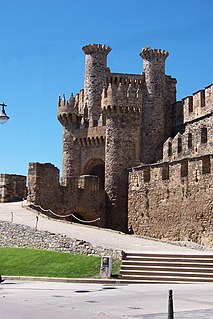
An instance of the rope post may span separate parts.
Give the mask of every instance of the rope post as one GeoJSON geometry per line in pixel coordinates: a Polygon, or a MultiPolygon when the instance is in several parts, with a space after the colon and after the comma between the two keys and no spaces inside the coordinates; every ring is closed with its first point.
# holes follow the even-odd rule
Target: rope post
{"type": "Polygon", "coordinates": [[[11,212],[11,223],[13,223],[13,218],[14,220],[13,216],[13,212],[11,212]]]}
{"type": "Polygon", "coordinates": [[[168,319],[174,319],[174,315],[173,304],[173,291],[171,290],[169,290],[169,294],[168,307],[168,319]]]}
{"type": "Polygon", "coordinates": [[[38,216],[36,216],[36,223],[35,228],[37,231],[38,221],[38,216]]]}

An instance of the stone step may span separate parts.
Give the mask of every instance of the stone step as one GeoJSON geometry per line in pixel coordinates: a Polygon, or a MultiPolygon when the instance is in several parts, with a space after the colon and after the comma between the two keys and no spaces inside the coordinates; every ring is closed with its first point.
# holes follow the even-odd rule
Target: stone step
{"type": "Polygon", "coordinates": [[[122,266],[129,266],[134,265],[139,267],[142,266],[148,266],[152,267],[156,266],[157,267],[161,266],[168,267],[185,267],[200,268],[198,267],[207,268],[213,268],[213,263],[206,263],[201,261],[198,263],[194,263],[180,262],[179,260],[173,261],[167,261],[169,262],[161,261],[141,261],[127,260],[123,260],[122,262],[122,266]]]}
{"type": "Polygon", "coordinates": [[[130,281],[135,283],[140,282],[160,282],[170,283],[185,282],[191,283],[196,282],[213,282],[213,255],[209,254],[192,254],[188,255],[184,254],[147,253],[139,252],[128,252],[124,254],[121,267],[120,274],[121,280],[130,281]]]}
{"type": "Polygon", "coordinates": [[[213,278],[193,277],[185,277],[167,276],[163,276],[165,277],[159,276],[147,276],[125,275],[126,276],[121,276],[122,281],[127,280],[132,283],[134,281],[138,281],[142,282],[146,281],[147,283],[150,282],[154,282],[158,283],[163,282],[167,283],[184,282],[192,283],[201,282],[213,282],[213,278]]]}
{"type": "Polygon", "coordinates": [[[122,265],[121,267],[121,271],[145,271],[149,270],[150,272],[158,270],[159,271],[171,271],[171,272],[175,270],[176,272],[180,272],[203,273],[208,273],[213,274],[213,267],[209,268],[191,267],[191,265],[187,267],[188,266],[184,267],[173,267],[173,265],[170,265],[166,267],[158,266],[148,266],[140,265],[142,266],[132,265],[122,265]]]}
{"type": "Polygon", "coordinates": [[[156,257],[151,255],[147,256],[137,256],[133,255],[131,256],[126,256],[124,260],[139,261],[159,261],[174,262],[178,260],[179,262],[196,263],[204,262],[207,263],[212,263],[213,265],[213,257],[209,256],[210,257],[205,256],[205,257],[200,256],[200,257],[197,256],[193,258],[194,257],[189,257],[185,256],[185,255],[180,257],[176,256],[161,256],[163,257],[158,256],[156,257]]]}
{"type": "Polygon", "coordinates": [[[137,256],[142,257],[150,257],[154,258],[158,257],[163,258],[163,257],[168,258],[183,258],[181,257],[190,258],[203,258],[212,259],[213,261],[213,253],[205,254],[207,253],[195,253],[191,254],[169,253],[149,253],[141,251],[128,251],[123,254],[127,257],[137,256]]]}
{"type": "Polygon", "coordinates": [[[212,278],[213,280],[213,272],[211,273],[206,273],[196,272],[198,273],[190,272],[179,272],[174,269],[173,271],[167,270],[169,271],[163,271],[155,270],[149,271],[151,270],[122,270],[120,271],[120,275],[124,276],[144,276],[144,275],[148,276],[152,276],[173,277],[189,277],[208,278],[212,278]]]}

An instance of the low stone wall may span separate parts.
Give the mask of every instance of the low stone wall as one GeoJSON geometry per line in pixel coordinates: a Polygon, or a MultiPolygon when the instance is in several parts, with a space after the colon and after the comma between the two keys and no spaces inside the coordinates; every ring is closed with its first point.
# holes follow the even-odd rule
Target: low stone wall
{"type": "Polygon", "coordinates": [[[34,228],[17,224],[13,224],[8,222],[0,222],[0,247],[10,247],[31,248],[49,250],[72,253],[76,254],[93,255],[102,256],[106,255],[116,259],[121,259],[122,255],[122,251],[116,251],[97,246],[93,246],[89,243],[83,240],[75,239],[68,237],[65,235],[52,233],[47,231],[41,231],[34,228]]]}

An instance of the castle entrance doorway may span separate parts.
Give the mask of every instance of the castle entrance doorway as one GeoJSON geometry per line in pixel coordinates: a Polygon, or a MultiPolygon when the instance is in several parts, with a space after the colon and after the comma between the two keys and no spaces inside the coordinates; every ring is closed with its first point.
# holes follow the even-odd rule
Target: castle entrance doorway
{"type": "Polygon", "coordinates": [[[92,175],[97,176],[99,177],[99,181],[100,189],[104,189],[105,183],[105,164],[103,160],[99,159],[94,159],[88,162],[90,163],[87,164],[85,169],[84,172],[85,175],[92,175]]]}

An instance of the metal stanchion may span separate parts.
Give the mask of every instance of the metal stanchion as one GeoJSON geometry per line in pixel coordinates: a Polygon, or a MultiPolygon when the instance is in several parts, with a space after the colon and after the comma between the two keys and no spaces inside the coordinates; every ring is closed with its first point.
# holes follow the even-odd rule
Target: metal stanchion
{"type": "Polygon", "coordinates": [[[173,291],[171,290],[169,290],[169,294],[168,307],[168,319],[174,319],[174,315],[173,302],[173,291]]]}
{"type": "Polygon", "coordinates": [[[38,216],[36,216],[36,223],[35,228],[37,231],[38,221],[38,216]]]}

